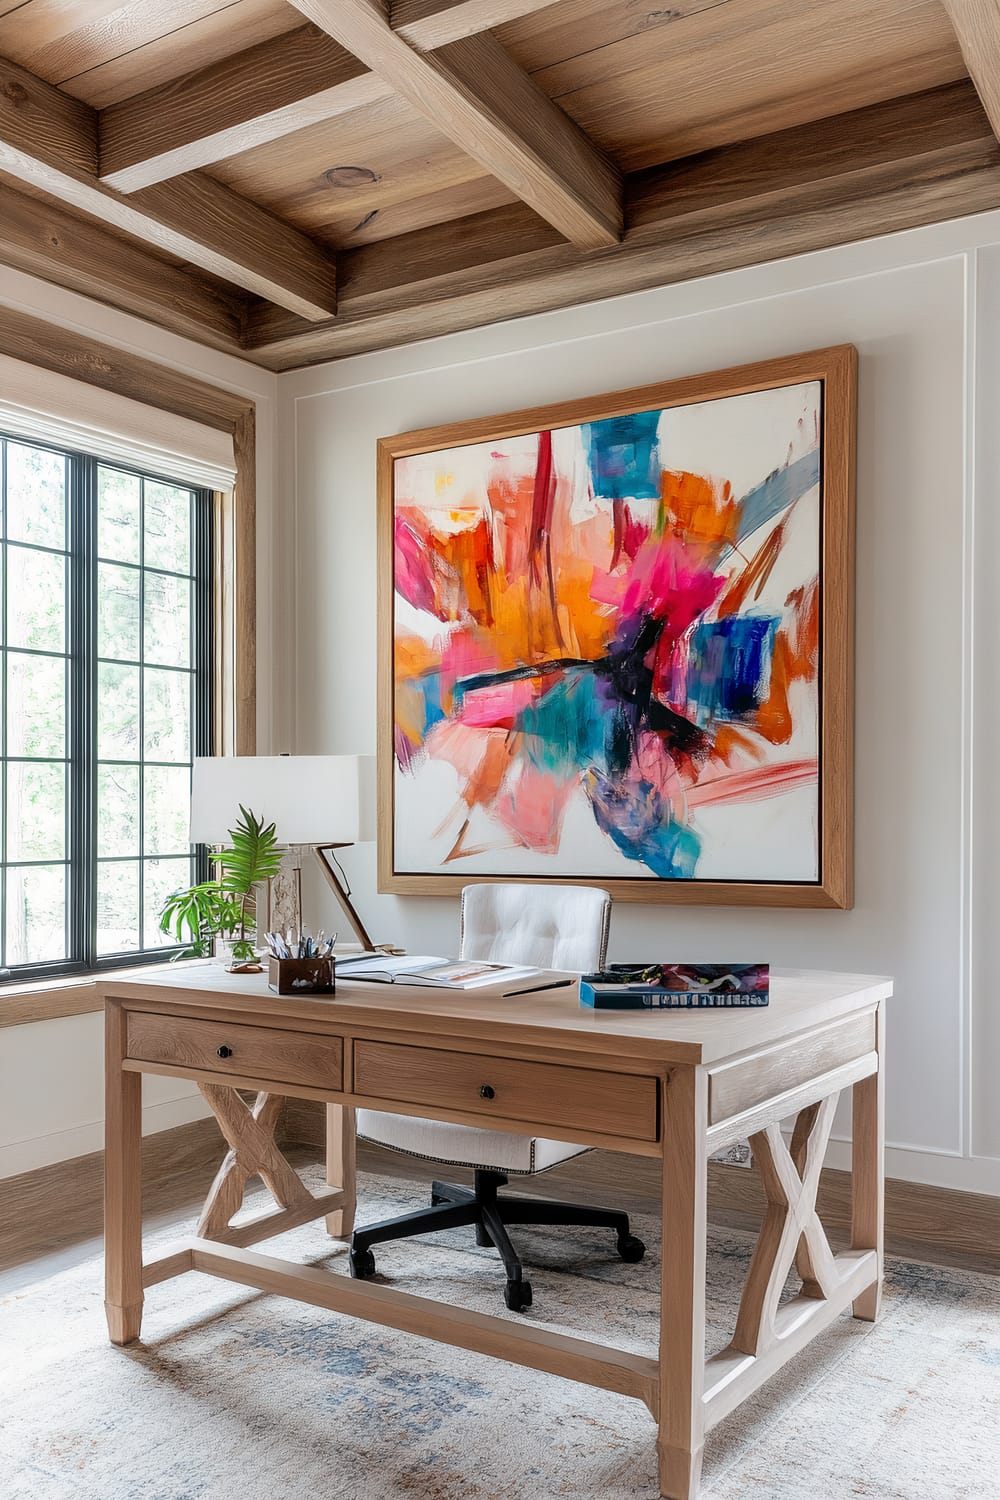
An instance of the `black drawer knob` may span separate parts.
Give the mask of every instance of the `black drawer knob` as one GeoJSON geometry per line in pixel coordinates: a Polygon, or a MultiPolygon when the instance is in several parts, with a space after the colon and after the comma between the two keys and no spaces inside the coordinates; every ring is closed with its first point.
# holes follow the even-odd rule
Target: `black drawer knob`
{"type": "Polygon", "coordinates": [[[227,1045],[222,1045],[217,1048],[217,1056],[223,1059],[230,1058],[233,1054],[233,1049],[227,1045]]]}
{"type": "Polygon", "coordinates": [[[480,1098],[487,1100],[491,1100],[495,1098],[495,1091],[493,1087],[487,1084],[483,1084],[480,1089],[480,1098]]]}

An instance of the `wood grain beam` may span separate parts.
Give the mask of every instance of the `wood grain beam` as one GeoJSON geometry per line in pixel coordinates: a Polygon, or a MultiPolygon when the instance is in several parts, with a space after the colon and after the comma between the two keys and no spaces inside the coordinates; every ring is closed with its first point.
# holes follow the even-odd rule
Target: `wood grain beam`
{"type": "Polygon", "coordinates": [[[9,61],[0,61],[0,170],[97,219],[308,319],[323,320],[336,310],[335,273],[332,261],[306,236],[205,175],[192,173],[127,198],[104,185],[97,176],[98,133],[96,112],[9,61]]]}
{"type": "Polygon", "coordinates": [[[1000,207],[1000,149],[971,84],[964,81],[693,157],[628,179],[627,232],[620,248],[584,255],[559,241],[549,226],[525,209],[498,210],[357,249],[343,256],[340,313],[335,321],[313,328],[268,307],[252,308],[247,331],[251,356],[270,369],[283,370],[650,287],[668,284],[1000,207]]]}
{"type": "Polygon", "coordinates": [[[995,134],[1000,138],[1000,0],[943,0],[943,4],[954,29],[964,60],[995,134]]]}
{"type": "MultiPolygon", "coordinates": [[[[0,353],[171,413],[198,421],[219,431],[234,432],[253,410],[253,403],[248,398],[98,340],[20,310],[0,305],[0,353]]],[[[243,442],[244,449],[252,454],[252,443],[243,442]]],[[[30,1011],[26,1019],[38,1019],[30,1011]]]]}
{"type": "Polygon", "coordinates": [[[554,0],[390,0],[390,23],[393,29],[421,51],[431,50],[461,38],[489,30],[545,9],[552,4],[554,0]]]}
{"type": "Polygon", "coordinates": [[[270,41],[245,49],[215,64],[129,98],[100,112],[100,175],[105,184],[126,193],[221,160],[388,96],[391,88],[320,29],[308,24],[270,41]]]}
{"type": "Polygon", "coordinates": [[[232,353],[239,353],[245,296],[235,291],[231,294],[185,269],[168,263],[145,248],[112,233],[101,225],[44,200],[20,192],[0,182],[0,262],[160,324],[170,330],[232,353]]]}
{"type": "Polygon", "coordinates": [[[391,28],[381,0],[292,0],[296,8],[364,62],[408,102],[579,249],[594,249],[617,244],[622,228],[621,180],[617,170],[573,122],[518,65],[489,32],[464,37],[430,52],[421,52],[391,28]]]}
{"type": "MultiPolygon", "coordinates": [[[[309,24],[241,51],[214,64],[131,97],[100,112],[100,176],[107,185],[127,193],[222,160],[390,95],[391,86],[318,27],[309,24]]],[[[552,0],[403,0],[392,8],[392,27],[419,51],[438,48],[544,8],[552,0]]]]}

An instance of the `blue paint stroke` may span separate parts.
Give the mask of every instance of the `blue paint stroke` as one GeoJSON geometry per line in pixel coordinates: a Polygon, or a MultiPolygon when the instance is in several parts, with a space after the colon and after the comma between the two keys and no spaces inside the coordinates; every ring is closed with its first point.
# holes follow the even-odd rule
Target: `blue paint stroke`
{"type": "Polygon", "coordinates": [[[569,670],[531,705],[522,710],[515,723],[515,729],[524,735],[524,747],[530,763],[538,770],[554,774],[565,774],[568,768],[583,770],[603,754],[606,707],[600,698],[592,670],[588,667],[569,670]]]}
{"type": "Polygon", "coordinates": [[[676,821],[660,793],[648,783],[609,779],[594,768],[583,779],[597,824],[627,858],[644,864],[657,876],[664,879],[692,879],[701,848],[700,840],[694,831],[676,821]]]}
{"type": "Polygon", "coordinates": [[[785,467],[774,472],[741,499],[740,506],[740,519],[737,540],[742,540],[777,515],[819,483],[820,474],[820,453],[818,447],[785,467]]]}
{"type": "Polygon", "coordinates": [[[692,635],[688,669],[688,708],[701,728],[714,721],[744,720],[756,712],[767,693],[774,640],[780,620],[776,617],[734,615],[696,625],[692,635]]]}
{"type": "Polygon", "coordinates": [[[599,498],[614,500],[626,498],[641,499],[658,499],[660,494],[660,471],[657,434],[661,411],[656,410],[629,414],[582,425],[583,440],[586,446],[594,493],[599,498]]]}
{"type": "Polygon", "coordinates": [[[432,727],[446,717],[441,701],[441,672],[435,668],[407,680],[407,687],[419,696],[423,711],[423,720],[420,735],[421,744],[425,740],[432,727]]]}

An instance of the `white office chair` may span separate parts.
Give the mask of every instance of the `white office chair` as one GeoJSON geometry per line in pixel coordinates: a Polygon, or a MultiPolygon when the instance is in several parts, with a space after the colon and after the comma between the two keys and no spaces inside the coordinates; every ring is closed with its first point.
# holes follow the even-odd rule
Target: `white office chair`
{"type": "MultiPolygon", "coordinates": [[[[646,1247],[630,1233],[628,1216],[620,1212],[532,1198],[498,1198],[498,1190],[513,1176],[534,1175],[585,1152],[589,1147],[474,1127],[360,1109],[356,1120],[359,1137],[410,1156],[475,1168],[475,1190],[438,1182],[432,1184],[432,1207],[356,1230],[351,1241],[350,1270],[359,1279],[376,1274],[372,1245],[448,1228],[474,1226],[478,1245],[497,1247],[507,1275],[506,1307],[519,1311],[531,1305],[532,1292],[505,1227],[512,1224],[601,1226],[616,1231],[618,1252],[625,1261],[640,1261],[646,1247]]],[[[605,891],[589,887],[512,884],[482,884],[466,887],[461,898],[461,954],[463,958],[527,964],[584,973],[604,966],[612,900],[605,891]]]]}

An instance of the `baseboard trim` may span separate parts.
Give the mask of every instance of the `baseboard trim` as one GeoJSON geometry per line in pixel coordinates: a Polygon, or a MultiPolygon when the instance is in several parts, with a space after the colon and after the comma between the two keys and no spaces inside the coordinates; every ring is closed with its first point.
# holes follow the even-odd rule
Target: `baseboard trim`
{"type": "MultiPolygon", "coordinates": [[[[103,1152],[97,1151],[0,1180],[0,1272],[102,1234],[103,1152]]],[[[889,1178],[886,1187],[886,1251],[905,1258],[1000,1274],[1000,1198],[889,1178]]],[[[144,1209],[148,1215],[186,1214],[210,1184],[225,1149],[214,1119],[198,1119],[143,1138],[144,1209]]],[[[596,1200],[637,1212],[656,1212],[659,1203],[660,1171],[657,1161],[596,1150],[536,1178],[519,1181],[518,1191],[596,1200]]],[[[754,1231],[759,1224],[764,1201],[757,1173],[713,1162],[709,1169],[709,1214],[711,1222],[754,1231]]],[[[324,1107],[311,1101],[288,1099],[280,1140],[305,1158],[322,1150],[325,1138],[324,1107]]],[[[830,1167],[824,1171],[817,1205],[834,1243],[846,1241],[850,1219],[850,1178],[846,1172],[830,1167]]],[[[360,1143],[359,1162],[363,1169],[422,1181],[433,1176],[434,1166],[360,1143]]],[[[462,1181],[463,1172],[450,1168],[448,1175],[462,1181]]]]}
{"type": "MultiPolygon", "coordinates": [[[[0,1271],[31,1259],[52,1254],[81,1241],[101,1237],[103,1230],[104,1151],[95,1151],[0,1179],[0,1271]]],[[[222,1154],[222,1142],[214,1118],[209,1117],[174,1126],[142,1138],[143,1198],[145,1211],[165,1213],[190,1203],[193,1184],[204,1178],[206,1192],[222,1154]]]]}
{"type": "MultiPolygon", "coordinates": [[[[0,1146],[0,1181],[57,1165],[62,1162],[74,1162],[102,1150],[104,1137],[104,1120],[99,1120],[0,1146]]],[[[201,1094],[196,1090],[144,1105],[142,1112],[142,1129],[144,1141],[199,1119],[212,1119],[211,1113],[201,1094]]]]}

